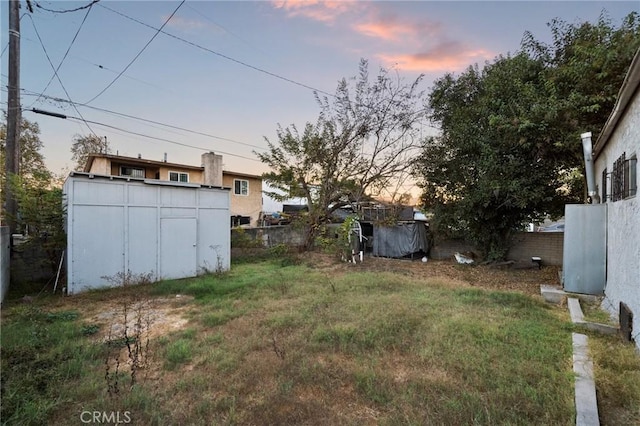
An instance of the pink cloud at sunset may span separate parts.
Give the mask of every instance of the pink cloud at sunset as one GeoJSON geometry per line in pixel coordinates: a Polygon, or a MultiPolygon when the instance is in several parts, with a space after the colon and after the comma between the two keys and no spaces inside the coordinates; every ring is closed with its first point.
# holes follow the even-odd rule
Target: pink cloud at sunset
{"type": "Polygon", "coordinates": [[[358,32],[364,35],[389,41],[402,41],[408,38],[414,39],[415,38],[428,36],[436,34],[442,29],[440,23],[426,22],[418,22],[400,21],[395,17],[391,16],[384,18],[379,18],[368,22],[364,22],[354,25],[354,29],[358,32]]]}
{"type": "Polygon", "coordinates": [[[358,7],[358,3],[354,1],[334,1],[312,0],[273,0],[272,3],[276,8],[286,10],[289,17],[300,16],[327,23],[334,21],[336,17],[358,7]]]}
{"type": "Polygon", "coordinates": [[[460,70],[474,63],[481,63],[494,57],[495,53],[489,51],[481,48],[471,48],[456,42],[445,42],[427,51],[413,54],[380,54],[376,56],[390,66],[394,66],[400,69],[410,71],[435,72],[451,72],[460,70]]]}

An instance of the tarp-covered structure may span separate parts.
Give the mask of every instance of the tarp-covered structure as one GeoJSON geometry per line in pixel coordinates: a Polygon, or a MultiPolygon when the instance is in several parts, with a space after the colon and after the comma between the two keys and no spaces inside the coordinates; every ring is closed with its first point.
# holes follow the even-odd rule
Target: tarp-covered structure
{"type": "Polygon", "coordinates": [[[373,225],[373,256],[399,258],[409,256],[418,253],[428,253],[429,245],[427,227],[424,222],[414,221],[416,222],[403,222],[390,226],[373,225]]]}

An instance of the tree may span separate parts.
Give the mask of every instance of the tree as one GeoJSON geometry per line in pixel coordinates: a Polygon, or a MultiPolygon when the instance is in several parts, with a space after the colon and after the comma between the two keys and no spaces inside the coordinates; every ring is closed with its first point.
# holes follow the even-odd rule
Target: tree
{"type": "Polygon", "coordinates": [[[506,257],[511,234],[528,222],[548,214],[561,214],[564,203],[582,201],[583,186],[578,171],[583,169],[579,134],[588,130],[599,132],[608,117],[628,66],[640,42],[637,14],[630,14],[619,29],[612,28],[610,22],[603,18],[596,24],[567,25],[556,20],[551,25],[554,38],[553,48],[538,42],[529,34],[525,36],[522,51],[510,56],[497,58],[480,70],[477,66],[469,68],[458,77],[448,74],[436,81],[428,100],[431,118],[441,126],[442,135],[425,141],[422,153],[416,162],[416,173],[423,188],[423,203],[435,212],[433,228],[441,233],[462,235],[476,243],[488,259],[497,260],[506,257]]]}
{"type": "Polygon", "coordinates": [[[266,153],[256,153],[262,162],[271,167],[272,171],[263,175],[263,179],[285,195],[269,194],[276,199],[282,200],[293,197],[305,197],[308,201],[309,213],[305,218],[308,231],[304,248],[311,249],[321,225],[339,208],[367,197],[377,195],[386,187],[407,173],[407,165],[419,146],[419,123],[424,114],[421,104],[423,93],[419,89],[422,75],[408,85],[398,76],[392,77],[389,70],[381,69],[374,81],[370,81],[367,61],[361,60],[358,75],[350,80],[355,83],[353,88],[345,78],[339,82],[335,95],[332,99],[315,96],[321,111],[315,124],[307,123],[301,133],[294,124],[287,128],[277,127],[278,144],[273,143],[267,139],[268,149],[266,153]]]}
{"type": "Polygon", "coordinates": [[[73,139],[73,143],[71,147],[72,159],[76,163],[75,170],[83,170],[87,162],[89,155],[101,153],[102,154],[107,154],[111,152],[110,146],[106,137],[102,138],[95,135],[82,135],[76,134],[73,139]]]}
{"type": "Polygon", "coordinates": [[[17,224],[27,238],[18,250],[24,250],[29,247],[35,247],[43,253],[43,258],[37,260],[51,269],[52,275],[56,271],[60,257],[66,246],[66,234],[64,228],[66,209],[64,204],[62,188],[58,187],[52,187],[49,180],[43,178],[31,180],[19,175],[14,175],[9,178],[12,190],[18,205],[18,213],[17,224]]]}
{"type": "MultiPolygon", "coordinates": [[[[40,139],[40,130],[37,122],[31,122],[23,118],[21,121],[20,144],[20,173],[22,177],[29,180],[36,178],[48,178],[42,174],[46,175],[49,173],[44,164],[44,157],[40,151],[43,147],[43,143],[40,139]]],[[[0,126],[0,159],[4,165],[6,130],[6,115],[5,120],[0,126]]],[[[6,171],[4,166],[0,169],[0,179],[5,183],[5,175],[6,171]]]]}
{"type": "Polygon", "coordinates": [[[505,257],[511,233],[527,222],[549,210],[557,188],[560,164],[550,154],[551,146],[541,118],[544,114],[544,81],[540,79],[542,64],[523,55],[512,57],[500,57],[480,71],[477,67],[471,67],[458,78],[448,75],[437,81],[429,99],[433,119],[441,123],[443,135],[426,140],[423,153],[416,162],[422,182],[424,204],[435,211],[434,229],[442,233],[459,233],[476,243],[490,260],[505,257]]]}
{"type": "MultiPolygon", "coordinates": [[[[554,142],[567,163],[567,167],[582,171],[584,162],[581,145],[577,143],[580,133],[591,131],[595,142],[615,104],[617,96],[627,70],[634,55],[640,46],[640,15],[636,12],[632,12],[623,19],[620,26],[616,27],[604,11],[596,23],[569,24],[559,19],[552,20],[549,24],[553,41],[549,44],[539,42],[529,33],[525,33],[521,49],[534,59],[541,60],[545,66],[543,73],[548,91],[546,102],[548,131],[554,134],[554,142]]],[[[581,185],[584,189],[583,197],[586,201],[586,185],[581,185]]]]}
{"type": "MultiPolygon", "coordinates": [[[[64,231],[64,218],[65,212],[61,188],[55,186],[55,179],[51,172],[45,167],[43,155],[40,151],[44,145],[39,136],[40,131],[37,123],[23,119],[21,124],[20,143],[20,174],[8,177],[12,192],[16,200],[18,207],[17,228],[23,232],[27,238],[19,249],[24,249],[31,245],[37,247],[42,250],[45,256],[44,260],[53,271],[57,267],[57,263],[66,244],[66,235],[64,231]]],[[[0,125],[0,155],[3,161],[5,153],[5,145],[6,123],[0,125]]],[[[1,172],[3,186],[7,177],[3,166],[1,172]]]]}
{"type": "MultiPolygon", "coordinates": [[[[46,186],[51,182],[52,176],[50,172],[45,166],[44,161],[44,157],[40,151],[44,144],[40,139],[40,130],[37,122],[31,122],[23,118],[21,122],[21,130],[19,138],[20,144],[20,170],[21,182],[30,185],[35,185],[46,186]]],[[[0,161],[3,166],[0,169],[0,181],[3,189],[5,186],[7,177],[4,166],[5,148],[6,124],[6,115],[5,120],[0,126],[0,161]]],[[[3,190],[0,199],[4,205],[5,192],[3,190]]]]}

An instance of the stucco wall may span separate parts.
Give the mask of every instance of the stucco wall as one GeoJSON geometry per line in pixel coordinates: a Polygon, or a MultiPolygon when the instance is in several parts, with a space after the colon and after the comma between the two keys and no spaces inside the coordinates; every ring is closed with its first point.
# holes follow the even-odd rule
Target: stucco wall
{"type": "Polygon", "coordinates": [[[10,277],[9,270],[10,272],[10,232],[8,227],[4,226],[0,228],[0,301],[3,301],[9,287],[10,277]]]}
{"type": "MultiPolygon", "coordinates": [[[[617,321],[620,301],[628,305],[634,316],[633,331],[637,345],[640,349],[640,205],[639,194],[633,197],[614,202],[607,200],[607,277],[603,307],[608,310],[617,321]]],[[[604,169],[611,173],[614,161],[624,152],[627,159],[635,155],[640,157],[640,98],[637,93],[607,144],[600,153],[595,162],[595,171],[598,184],[601,185],[601,176],[604,169]]],[[[597,193],[602,194],[600,186],[597,193]]],[[[636,185],[639,179],[636,174],[636,185]]]]}
{"type": "Polygon", "coordinates": [[[242,175],[235,175],[229,172],[225,172],[223,176],[223,186],[231,189],[230,193],[231,199],[230,210],[232,216],[239,215],[251,217],[250,225],[254,227],[258,226],[258,222],[262,208],[262,180],[258,178],[254,178],[242,175]],[[249,182],[248,195],[236,195],[234,192],[234,179],[246,180],[249,182]]]}

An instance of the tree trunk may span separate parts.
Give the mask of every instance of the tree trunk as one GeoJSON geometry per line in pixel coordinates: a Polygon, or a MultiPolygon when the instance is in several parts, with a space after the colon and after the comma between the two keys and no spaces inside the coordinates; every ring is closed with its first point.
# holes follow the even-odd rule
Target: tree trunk
{"type": "Polygon", "coordinates": [[[306,235],[304,245],[304,251],[310,251],[313,249],[316,237],[318,233],[319,225],[315,223],[310,223],[306,229],[306,235]]]}

